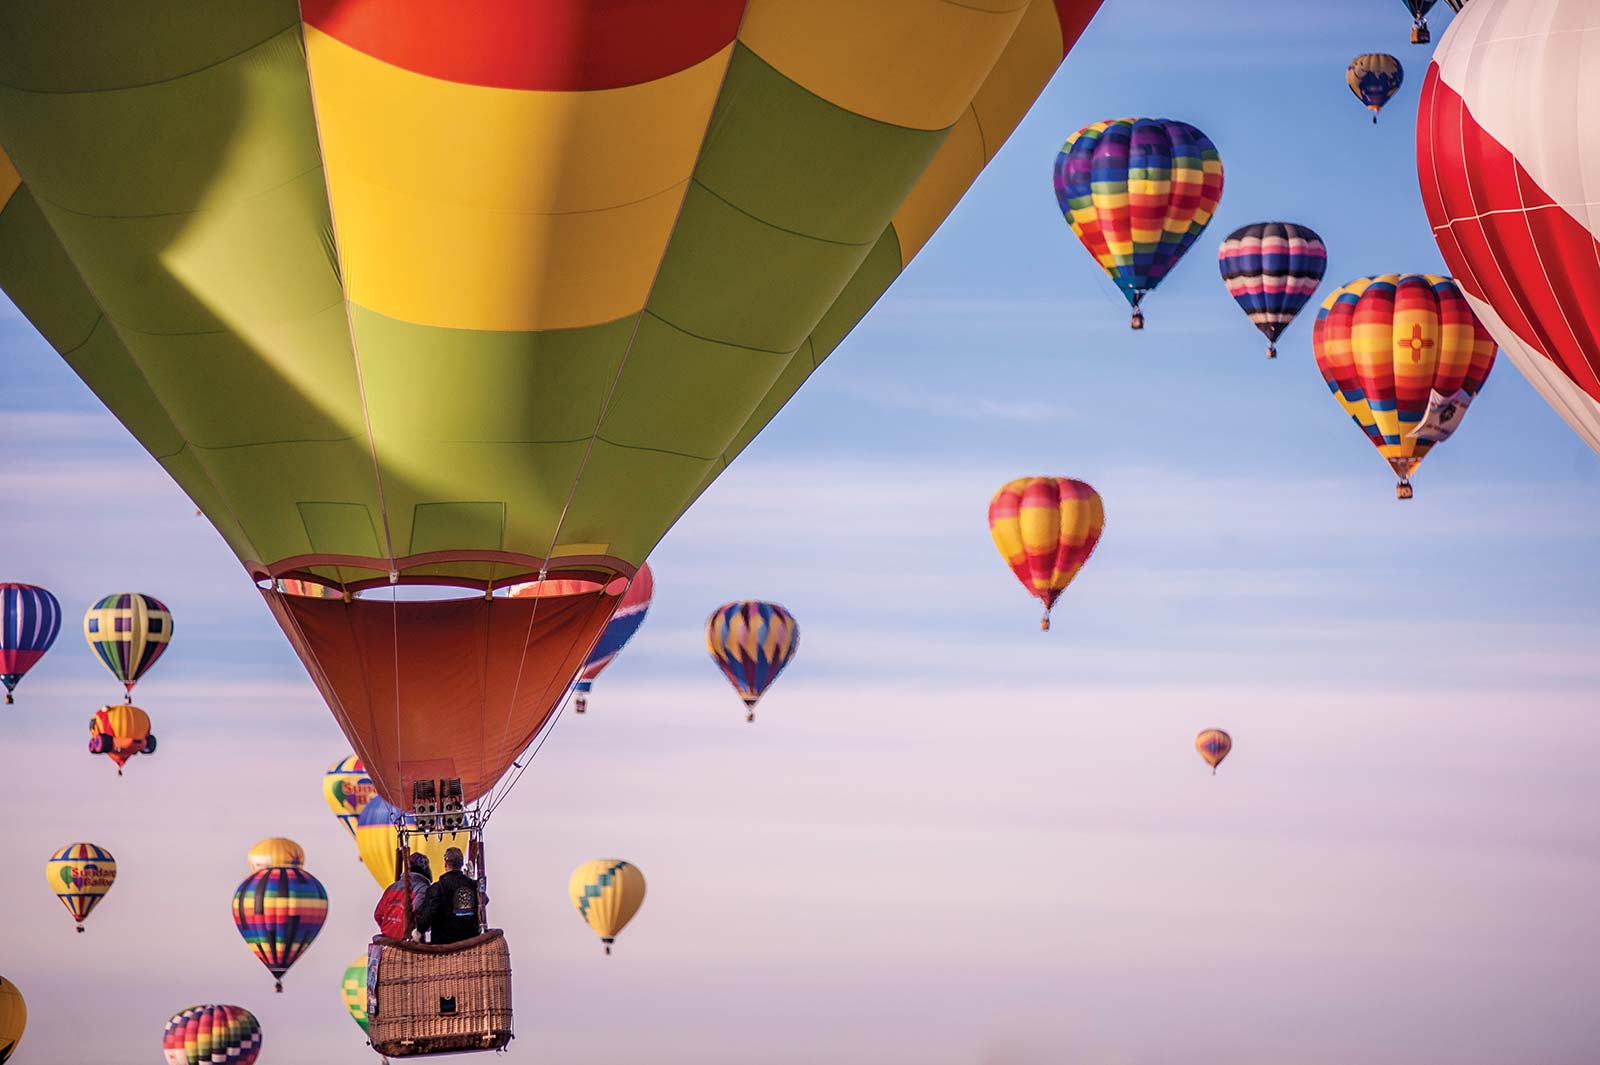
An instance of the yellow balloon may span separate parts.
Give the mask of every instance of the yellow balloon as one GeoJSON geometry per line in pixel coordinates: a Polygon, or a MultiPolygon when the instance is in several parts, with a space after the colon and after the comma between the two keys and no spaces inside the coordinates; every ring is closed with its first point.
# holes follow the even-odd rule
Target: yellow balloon
{"type": "MultiPolygon", "coordinates": [[[[398,845],[398,834],[393,823],[395,808],[380,797],[374,796],[365,807],[354,832],[361,860],[380,887],[387,887],[395,881],[395,852],[398,845]]],[[[467,855],[471,836],[466,830],[452,833],[432,834],[426,837],[412,836],[409,844],[413,852],[427,855],[435,879],[444,871],[443,860],[444,852],[451,847],[457,847],[467,855]]],[[[411,823],[411,815],[406,815],[407,823],[411,823]]]]}
{"type": "Polygon", "coordinates": [[[0,1065],[4,1064],[15,1052],[26,1027],[27,1011],[23,997],[14,984],[0,976],[0,1065]]]}
{"type": "Polygon", "coordinates": [[[271,837],[259,841],[251,847],[248,857],[250,868],[254,871],[272,867],[303,867],[305,857],[303,848],[293,840],[281,837],[271,837]]]}
{"type": "Polygon", "coordinates": [[[358,757],[350,755],[334,763],[326,772],[323,779],[324,796],[331,810],[354,837],[360,813],[376,793],[375,788],[358,757]]]}
{"type": "Polygon", "coordinates": [[[46,875],[48,884],[75,920],[79,933],[83,932],[83,922],[111,888],[116,878],[117,865],[110,852],[92,843],[77,842],[68,845],[55,852],[47,862],[46,875]]]}
{"type": "Polygon", "coordinates": [[[607,954],[616,935],[625,927],[641,906],[646,890],[645,880],[638,868],[625,861],[610,858],[590,861],[578,867],[570,878],[569,889],[573,903],[580,915],[602,939],[607,954]]]}

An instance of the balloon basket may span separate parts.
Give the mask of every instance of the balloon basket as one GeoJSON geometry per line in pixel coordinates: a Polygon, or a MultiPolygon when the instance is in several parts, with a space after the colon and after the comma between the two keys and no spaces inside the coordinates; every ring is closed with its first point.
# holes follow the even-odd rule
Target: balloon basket
{"type": "Polygon", "coordinates": [[[1417,24],[1412,27],[1410,40],[1413,45],[1419,45],[1431,43],[1431,34],[1429,28],[1424,24],[1417,24]]]}
{"type": "Polygon", "coordinates": [[[1407,482],[1401,482],[1396,484],[1396,498],[1400,500],[1405,500],[1413,498],[1414,492],[1413,487],[1407,482]]]}
{"type": "Polygon", "coordinates": [[[1130,329],[1136,331],[1144,330],[1144,317],[1141,311],[1135,309],[1130,316],[1130,329]]]}
{"type": "Polygon", "coordinates": [[[747,723],[752,723],[755,718],[755,713],[753,709],[747,712],[747,723]]]}
{"type": "Polygon", "coordinates": [[[437,945],[375,937],[369,949],[368,1017],[370,1045],[382,1056],[390,1058],[504,1049],[513,1037],[510,952],[502,930],[492,930],[461,943],[437,945]]]}
{"type": "Polygon", "coordinates": [[[1278,355],[1276,348],[1274,344],[1268,344],[1266,356],[1269,359],[1276,359],[1278,355]]]}
{"type": "Polygon", "coordinates": [[[10,705],[14,704],[14,699],[11,693],[8,692],[5,696],[4,700],[6,705],[10,705]]]}

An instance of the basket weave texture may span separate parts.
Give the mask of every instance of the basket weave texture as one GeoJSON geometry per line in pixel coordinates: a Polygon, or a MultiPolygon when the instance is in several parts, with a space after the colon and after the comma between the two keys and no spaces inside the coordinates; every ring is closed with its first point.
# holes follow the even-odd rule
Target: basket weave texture
{"type": "Polygon", "coordinates": [[[386,1058],[504,1048],[512,1037],[511,971],[508,946],[501,930],[492,930],[460,943],[440,946],[376,937],[369,948],[369,1038],[374,1049],[386,1058]]]}

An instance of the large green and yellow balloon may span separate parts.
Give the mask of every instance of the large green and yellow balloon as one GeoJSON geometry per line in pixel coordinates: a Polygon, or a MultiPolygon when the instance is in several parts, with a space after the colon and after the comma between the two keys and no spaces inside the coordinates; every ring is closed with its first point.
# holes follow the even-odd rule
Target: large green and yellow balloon
{"type": "Polygon", "coordinates": [[[550,717],[648,551],[850,332],[942,222],[1049,81],[1101,0],[961,4],[930,0],[645,0],[575,4],[564,0],[240,0],[165,17],[149,5],[102,2],[77,19],[42,3],[0,5],[0,288],[202,509],[254,580],[384,798],[409,806],[411,780],[460,777],[467,802],[492,788],[550,717]],[[368,598],[394,584],[462,585],[485,592],[548,575],[584,583],[566,597],[368,598]]]}
{"type": "Polygon", "coordinates": [[[363,953],[350,963],[342,976],[341,989],[342,1000],[351,1016],[364,1033],[369,1031],[368,1002],[368,957],[363,953]]]}

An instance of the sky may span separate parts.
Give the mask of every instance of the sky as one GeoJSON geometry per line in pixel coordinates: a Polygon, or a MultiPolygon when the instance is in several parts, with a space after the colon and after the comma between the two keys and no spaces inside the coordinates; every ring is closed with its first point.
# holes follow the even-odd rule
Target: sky
{"type": "MultiPolygon", "coordinates": [[[[492,921],[507,930],[515,969],[517,1035],[506,1061],[560,1065],[604,1056],[674,1065],[1041,1065],[1057,1063],[1577,1065],[1600,1041],[1600,815],[1596,811],[1600,463],[1503,358],[1461,430],[1420,467],[1414,501],[1396,502],[1390,470],[1329,396],[1310,355],[1310,311],[1284,337],[1276,363],[1222,286],[1212,259],[1219,239],[1243,223],[1280,217],[1312,225],[1328,242],[1330,287],[1372,272],[1441,271],[1413,174],[1413,116],[1427,51],[1407,44],[1408,17],[1393,0],[1109,0],[1060,72],[963,203],[861,326],[652,554],[657,598],[639,635],[596,686],[587,716],[565,716],[490,827],[492,921]],[[1086,123],[1130,113],[1192,121],[1220,147],[1227,185],[1212,227],[1148,303],[1143,333],[1059,216],[1048,175],[1061,140],[1086,123]],[[991,546],[983,515],[996,486],[1030,473],[1082,477],[1104,496],[1108,525],[1099,551],[1058,606],[1050,634],[991,546]],[[703,618],[719,603],[744,596],[781,601],[800,619],[804,645],[751,724],[703,649],[703,618]],[[566,899],[570,869],[598,856],[630,859],[648,878],[648,899],[608,959],[566,899]],[[1401,56],[1408,80],[1375,128],[1343,83],[1350,56],[1383,49],[1401,56]],[[1229,729],[1235,750],[1214,778],[1192,749],[1201,728],[1229,729]]],[[[349,748],[235,558],[183,495],[17,313],[0,300],[0,575],[53,588],[68,615],[59,641],[0,716],[9,809],[0,879],[0,971],[27,996],[31,1022],[13,1065],[154,1062],[167,1016],[198,1000],[239,1003],[262,1020],[265,1065],[373,1061],[339,997],[340,975],[370,937],[376,890],[320,794],[321,772],[349,748]],[[84,751],[86,717],[121,690],[80,641],[78,611],[120,589],[156,594],[175,611],[175,642],[138,689],[162,745],[121,777],[84,751]],[[332,899],[329,923],[275,996],[227,912],[251,842],[278,833],[299,840],[332,899]],[[120,879],[80,937],[42,880],[44,858],[76,839],[111,849],[120,879]]]]}

